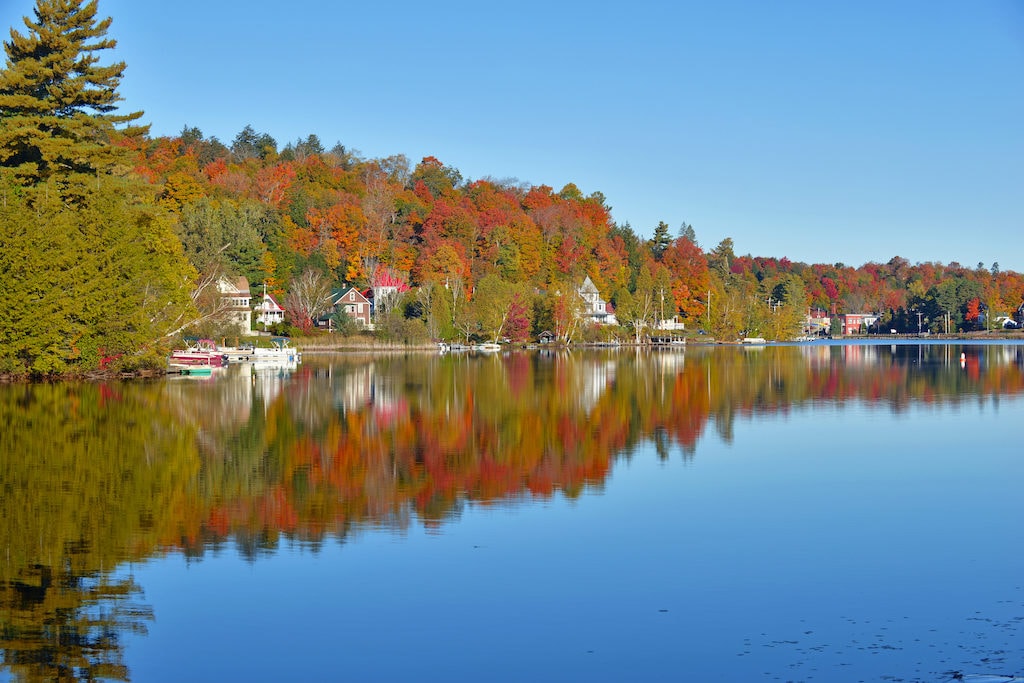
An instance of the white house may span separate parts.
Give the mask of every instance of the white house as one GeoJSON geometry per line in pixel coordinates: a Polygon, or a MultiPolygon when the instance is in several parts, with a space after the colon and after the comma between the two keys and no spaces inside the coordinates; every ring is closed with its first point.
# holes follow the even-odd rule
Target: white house
{"type": "Polygon", "coordinates": [[[384,314],[392,308],[400,295],[410,289],[409,285],[397,274],[389,268],[377,267],[371,279],[371,285],[370,298],[372,306],[372,314],[374,318],[384,314]]]}
{"type": "Polygon", "coordinates": [[[578,290],[583,303],[581,316],[584,320],[603,325],[618,325],[612,306],[601,298],[598,290],[588,275],[578,290]]]}
{"type": "Polygon", "coordinates": [[[255,309],[257,315],[256,322],[265,326],[273,325],[284,321],[284,309],[278,303],[266,290],[266,286],[264,283],[264,290],[262,299],[255,309]]]}
{"type": "Polygon", "coordinates": [[[228,324],[237,327],[240,334],[251,334],[251,297],[249,283],[246,277],[231,278],[226,276],[220,278],[217,285],[224,306],[226,310],[228,324]]]}

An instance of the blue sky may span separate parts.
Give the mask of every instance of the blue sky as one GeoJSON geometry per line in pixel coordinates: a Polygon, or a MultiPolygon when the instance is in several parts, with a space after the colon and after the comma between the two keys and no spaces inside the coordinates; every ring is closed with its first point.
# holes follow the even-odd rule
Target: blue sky
{"type": "MultiPolygon", "coordinates": [[[[567,183],[604,194],[615,218],[646,238],[661,219],[675,230],[686,220],[706,249],[731,236],[737,253],[854,265],[902,256],[913,262],[938,261],[1024,270],[1024,3],[1014,0],[935,0],[631,2],[328,2],[266,0],[157,3],[132,0],[99,0],[100,15],[114,17],[109,35],[119,41],[116,57],[129,64],[121,89],[127,108],[143,110],[154,135],[175,135],[187,124],[228,144],[247,123],[284,145],[314,133],[329,147],[337,141],[372,158],[404,153],[414,163],[431,154],[472,180],[486,176],[560,188],[567,183]]],[[[20,16],[32,14],[32,0],[3,0],[0,24],[22,28],[20,16]]]]}

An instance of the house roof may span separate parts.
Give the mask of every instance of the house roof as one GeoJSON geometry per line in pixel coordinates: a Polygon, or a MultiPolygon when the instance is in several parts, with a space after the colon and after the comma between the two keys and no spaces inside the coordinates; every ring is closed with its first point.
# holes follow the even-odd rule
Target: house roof
{"type": "Polygon", "coordinates": [[[583,291],[598,293],[598,291],[588,274],[583,282],[580,287],[579,292],[585,292],[583,291]]]}
{"type": "Polygon", "coordinates": [[[243,276],[236,277],[222,276],[218,283],[218,288],[221,293],[226,294],[233,294],[237,295],[242,294],[246,296],[250,296],[250,286],[247,278],[243,276]]]}
{"type": "Polygon", "coordinates": [[[410,289],[409,285],[397,274],[391,269],[386,267],[378,266],[374,271],[371,280],[372,288],[387,288],[391,287],[395,288],[400,292],[404,292],[410,289]]]}
{"type": "Polygon", "coordinates": [[[264,293],[263,298],[264,304],[260,307],[264,310],[271,311],[281,310],[279,311],[284,311],[283,307],[277,302],[272,295],[268,293],[264,293]],[[269,301],[273,305],[269,307],[266,306],[266,302],[269,301]]]}
{"type": "Polygon", "coordinates": [[[332,300],[335,304],[345,297],[351,292],[357,293],[362,300],[368,303],[370,301],[365,294],[353,286],[350,286],[343,289],[332,290],[332,300]]]}

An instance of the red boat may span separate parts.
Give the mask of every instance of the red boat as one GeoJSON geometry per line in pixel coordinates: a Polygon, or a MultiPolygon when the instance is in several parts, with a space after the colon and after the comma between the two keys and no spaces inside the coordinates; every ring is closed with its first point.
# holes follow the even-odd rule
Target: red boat
{"type": "Polygon", "coordinates": [[[214,341],[207,339],[188,338],[185,340],[188,345],[187,349],[171,351],[170,366],[198,366],[221,367],[227,365],[228,361],[227,355],[220,351],[214,341]]]}

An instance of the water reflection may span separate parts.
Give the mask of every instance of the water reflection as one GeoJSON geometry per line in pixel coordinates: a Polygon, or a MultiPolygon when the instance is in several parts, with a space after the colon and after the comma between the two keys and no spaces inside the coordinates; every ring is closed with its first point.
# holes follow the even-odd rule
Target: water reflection
{"type": "Polygon", "coordinates": [[[24,680],[128,679],[120,654],[121,633],[144,630],[152,615],[131,578],[116,573],[128,563],[172,552],[196,559],[230,544],[252,561],[278,550],[283,539],[316,550],[326,539],[343,539],[365,528],[405,529],[415,521],[434,529],[459,516],[466,501],[495,506],[601,489],[617,460],[627,460],[649,442],[663,459],[679,451],[692,458],[709,429],[729,442],[739,421],[758,415],[849,404],[883,405],[900,414],[915,405],[937,405],[1015,397],[1024,392],[1024,346],[895,345],[809,346],[746,349],[710,347],[656,351],[517,353],[479,357],[463,355],[309,356],[294,373],[233,367],[215,379],[75,385],[0,386],[0,507],[0,638],[6,667],[24,680]]]}

